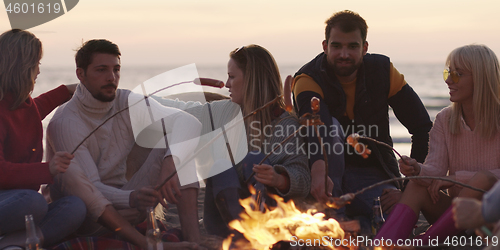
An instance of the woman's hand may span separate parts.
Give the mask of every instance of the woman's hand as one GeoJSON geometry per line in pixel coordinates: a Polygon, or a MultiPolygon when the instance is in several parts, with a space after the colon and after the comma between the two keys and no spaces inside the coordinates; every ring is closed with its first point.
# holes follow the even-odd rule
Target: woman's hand
{"type": "Polygon", "coordinates": [[[267,186],[278,188],[281,192],[287,192],[289,188],[289,178],[290,177],[279,174],[275,171],[273,167],[267,164],[264,164],[260,165],[254,165],[253,170],[256,173],[254,177],[257,181],[267,186]]]}
{"type": "Polygon", "coordinates": [[[54,156],[50,162],[49,163],[49,170],[52,176],[54,176],[58,174],[59,173],[65,173],[70,164],[71,160],[74,156],[73,155],[68,153],[69,152],[65,152],[59,151],[61,152],[56,152],[54,156]]]}
{"type": "Polygon", "coordinates": [[[418,162],[414,159],[406,156],[402,156],[402,158],[398,161],[400,170],[400,172],[406,176],[415,176],[419,175],[421,168],[418,162]]]}
{"type": "Polygon", "coordinates": [[[393,209],[395,204],[397,204],[400,200],[402,196],[402,192],[400,190],[396,189],[383,189],[382,196],[381,194],[380,201],[383,213],[389,214],[391,213],[393,209]]]}
{"type": "MultiPolygon", "coordinates": [[[[453,186],[455,184],[453,183],[448,181],[438,180],[432,180],[431,184],[430,185],[427,189],[429,193],[434,204],[436,204],[439,200],[439,194],[440,190],[445,189],[447,189],[453,186]]],[[[452,180],[455,180],[455,175],[450,175],[452,176],[448,176],[444,177],[444,178],[452,180]]]]}
{"type": "MultiPolygon", "coordinates": [[[[176,199],[181,197],[181,194],[178,176],[176,173],[171,179],[162,186],[159,190],[162,196],[159,201],[165,208],[168,205],[164,202],[163,198],[167,200],[168,202],[173,204],[177,204],[178,200],[176,199]]],[[[160,176],[158,180],[158,186],[172,173],[176,170],[174,161],[174,157],[170,155],[163,160],[162,167],[160,171],[160,176]]]]}

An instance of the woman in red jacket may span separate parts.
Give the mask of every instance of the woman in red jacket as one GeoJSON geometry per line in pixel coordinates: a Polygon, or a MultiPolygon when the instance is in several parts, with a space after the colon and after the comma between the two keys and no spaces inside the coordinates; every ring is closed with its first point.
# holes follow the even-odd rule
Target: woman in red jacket
{"type": "Polygon", "coordinates": [[[75,86],[66,86],[62,85],[33,99],[31,95],[39,70],[39,66],[42,55],[42,44],[31,32],[15,29],[3,33],[0,37],[0,238],[0,248],[10,245],[24,245],[25,233],[25,215],[32,214],[35,222],[44,241],[44,246],[53,245],[76,230],[83,221],[86,213],[85,205],[79,198],[70,197],[48,204],[38,191],[41,184],[51,184],[53,176],[65,172],[73,156],[66,152],[58,152],[50,162],[42,162],[43,153],[42,140],[43,131],[41,121],[55,108],[69,99],[75,86]]]}

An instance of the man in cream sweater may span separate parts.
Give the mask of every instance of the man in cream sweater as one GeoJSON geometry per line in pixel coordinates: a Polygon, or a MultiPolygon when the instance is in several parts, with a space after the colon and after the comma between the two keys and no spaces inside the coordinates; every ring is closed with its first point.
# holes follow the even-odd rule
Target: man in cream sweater
{"type": "MultiPolygon", "coordinates": [[[[64,150],[70,152],[76,148],[73,159],[65,175],[57,175],[51,188],[51,196],[55,199],[68,195],[76,195],[85,202],[88,211],[87,220],[78,232],[85,235],[98,235],[107,229],[115,232],[122,238],[147,250],[146,238],[132,226],[143,221],[146,208],[155,206],[159,202],[166,207],[165,199],[171,203],[177,203],[184,240],[192,242],[199,242],[200,238],[197,213],[197,183],[180,187],[177,174],[158,191],[153,189],[175,170],[174,160],[176,165],[187,159],[198,143],[196,139],[200,132],[201,125],[195,117],[176,109],[164,107],[149,98],[149,105],[167,118],[163,127],[168,134],[169,150],[158,148],[153,149],[145,161],[140,161],[137,172],[128,180],[127,174],[130,170],[132,162],[138,162],[137,158],[133,158],[135,139],[133,126],[145,127],[150,119],[148,111],[142,113],[143,117],[131,118],[128,110],[119,113],[94,132],[88,139],[83,139],[103,122],[117,112],[127,107],[134,94],[127,90],[117,89],[120,76],[120,52],[117,45],[105,40],[91,40],[84,43],[75,56],[77,67],[76,72],[80,82],[72,99],[57,110],[47,129],[47,150],[49,159],[53,156],[53,152],[64,150]],[[83,145],[76,146],[83,140],[83,145]]],[[[196,243],[183,242],[170,245],[164,243],[165,247],[198,248],[196,243]]]]}

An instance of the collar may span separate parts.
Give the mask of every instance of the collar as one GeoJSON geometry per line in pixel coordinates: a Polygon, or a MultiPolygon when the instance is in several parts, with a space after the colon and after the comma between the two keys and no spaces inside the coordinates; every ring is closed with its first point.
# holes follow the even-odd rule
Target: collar
{"type": "Polygon", "coordinates": [[[463,128],[468,131],[472,131],[468,125],[466,124],[465,120],[464,120],[462,115],[460,115],[460,120],[463,128]]]}
{"type": "MultiPolygon", "coordinates": [[[[113,107],[114,103],[114,101],[108,102],[103,102],[96,99],[91,94],[84,85],[80,83],[78,85],[74,94],[75,97],[78,101],[83,109],[91,113],[100,114],[107,113],[113,107]]],[[[118,97],[118,92],[117,95],[118,97]]]]}

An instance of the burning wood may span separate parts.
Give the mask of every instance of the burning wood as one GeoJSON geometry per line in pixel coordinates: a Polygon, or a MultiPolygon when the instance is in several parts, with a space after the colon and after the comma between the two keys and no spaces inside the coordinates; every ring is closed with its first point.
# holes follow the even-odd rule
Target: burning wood
{"type": "MultiPolygon", "coordinates": [[[[248,199],[240,200],[240,202],[246,212],[241,214],[241,220],[235,220],[229,223],[229,226],[242,234],[248,242],[245,245],[240,239],[236,244],[232,243],[232,236],[225,240],[223,244],[223,249],[247,249],[249,244],[251,249],[271,249],[273,245],[281,241],[293,241],[294,239],[306,241],[308,240],[312,241],[322,239],[342,239],[345,235],[339,223],[333,219],[324,220],[325,215],[313,209],[303,212],[297,209],[293,201],[284,202],[282,198],[276,195],[270,195],[277,201],[277,206],[273,209],[266,207],[265,211],[261,212],[254,209],[257,205],[251,195],[248,199]],[[245,248],[241,246],[247,245],[245,248]]],[[[251,189],[251,193],[255,193],[255,189],[251,189]]]]}

